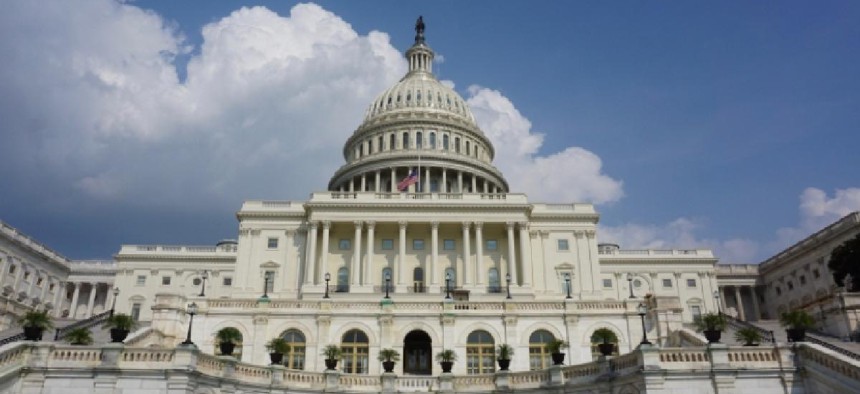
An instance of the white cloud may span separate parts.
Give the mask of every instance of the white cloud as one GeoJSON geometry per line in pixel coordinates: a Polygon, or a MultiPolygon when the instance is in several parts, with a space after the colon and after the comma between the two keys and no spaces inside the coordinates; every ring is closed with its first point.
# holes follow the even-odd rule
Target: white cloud
{"type": "Polygon", "coordinates": [[[614,179],[602,173],[602,161],[596,154],[579,147],[568,147],[560,151],[544,156],[539,155],[539,150],[543,144],[543,135],[532,131],[530,122],[517,110],[512,102],[498,91],[476,86],[470,86],[468,101],[480,127],[494,144],[496,150],[495,165],[504,173],[510,184],[511,190],[526,192],[533,201],[558,201],[591,202],[597,204],[618,201],[623,195],[622,182],[614,179]]]}

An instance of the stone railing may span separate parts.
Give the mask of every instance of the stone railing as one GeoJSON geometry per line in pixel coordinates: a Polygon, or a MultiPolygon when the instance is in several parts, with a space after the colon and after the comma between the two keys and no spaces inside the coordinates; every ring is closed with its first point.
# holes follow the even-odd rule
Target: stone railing
{"type": "Polygon", "coordinates": [[[824,376],[830,383],[837,382],[851,386],[850,388],[840,392],[860,392],[860,361],[850,358],[814,344],[804,343],[797,343],[797,352],[800,359],[800,363],[807,372],[814,372],[818,375],[824,376]]]}
{"type": "Polygon", "coordinates": [[[403,200],[408,201],[419,200],[452,201],[459,203],[467,202],[484,203],[495,201],[506,204],[515,203],[528,204],[526,194],[512,193],[409,193],[369,192],[317,192],[312,193],[310,203],[316,203],[328,201],[337,201],[350,200],[355,202],[381,200],[386,201],[403,200]]]}
{"type": "Polygon", "coordinates": [[[712,368],[760,371],[756,375],[757,381],[779,382],[781,374],[797,372],[792,351],[799,349],[802,362],[827,374],[837,374],[856,385],[860,380],[860,365],[855,361],[815,345],[802,344],[791,347],[729,347],[724,345],[690,348],[662,348],[643,346],[630,353],[613,358],[604,358],[585,364],[566,366],[554,366],[544,370],[467,375],[414,376],[346,374],[335,371],[316,372],[288,370],[281,366],[264,366],[240,362],[231,357],[202,354],[195,346],[170,349],[126,347],[120,344],[97,346],[74,346],[55,343],[20,342],[0,348],[0,382],[21,378],[20,370],[24,368],[46,379],[90,379],[101,383],[124,375],[115,370],[131,369],[136,377],[147,377],[152,381],[165,380],[173,376],[198,390],[225,384],[243,386],[242,391],[282,391],[289,388],[309,392],[404,392],[421,391],[486,393],[522,390],[537,393],[549,392],[564,387],[589,387],[603,391],[617,378],[642,379],[642,371],[670,371],[674,374],[686,374],[685,381],[690,384],[708,384],[712,368]],[[62,369],[63,373],[55,376],[42,372],[54,368],[62,369]]]}

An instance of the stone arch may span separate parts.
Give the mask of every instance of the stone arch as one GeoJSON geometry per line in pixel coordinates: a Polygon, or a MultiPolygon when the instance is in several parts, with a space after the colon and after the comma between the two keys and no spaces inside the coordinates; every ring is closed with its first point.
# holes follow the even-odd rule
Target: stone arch
{"type": "Polygon", "coordinates": [[[520,346],[529,347],[529,336],[536,331],[540,330],[544,330],[550,333],[557,339],[561,339],[566,340],[565,336],[562,335],[562,331],[553,325],[546,322],[535,322],[527,327],[521,331],[522,335],[520,335],[519,342],[520,346]]]}
{"type": "Polygon", "coordinates": [[[423,331],[428,334],[433,344],[437,344],[441,347],[442,341],[440,334],[430,325],[423,322],[418,321],[414,321],[407,324],[400,329],[397,336],[398,340],[395,342],[402,343],[406,335],[412,331],[417,330],[423,331]]]}
{"type": "Polygon", "coordinates": [[[311,343],[316,343],[317,339],[315,335],[315,330],[310,329],[309,327],[302,323],[296,320],[292,320],[288,321],[282,322],[276,326],[275,332],[276,332],[278,337],[283,336],[287,331],[292,330],[297,330],[301,332],[305,337],[306,342],[311,343]]]}
{"type": "Polygon", "coordinates": [[[233,327],[238,329],[242,333],[243,339],[243,343],[247,343],[247,342],[251,336],[251,332],[246,325],[237,320],[226,320],[219,323],[211,327],[207,336],[207,340],[214,342],[215,334],[221,329],[227,327],[233,327]]]}
{"type": "Polygon", "coordinates": [[[465,347],[467,343],[467,339],[469,335],[474,331],[479,330],[483,330],[489,333],[493,338],[496,344],[504,343],[503,338],[501,334],[498,329],[489,324],[482,322],[475,322],[466,327],[461,331],[456,340],[454,346],[461,347],[465,347]]]}
{"type": "Polygon", "coordinates": [[[368,338],[368,346],[370,347],[379,346],[378,332],[363,322],[353,321],[343,326],[336,331],[333,336],[329,339],[331,343],[341,344],[344,335],[349,331],[355,329],[364,332],[368,338]]]}
{"type": "Polygon", "coordinates": [[[618,328],[615,324],[605,321],[599,321],[588,326],[583,332],[583,337],[581,337],[581,345],[591,345],[591,337],[595,330],[599,328],[608,328],[614,332],[618,339],[618,344],[627,343],[626,336],[624,335],[622,330],[618,328]]]}

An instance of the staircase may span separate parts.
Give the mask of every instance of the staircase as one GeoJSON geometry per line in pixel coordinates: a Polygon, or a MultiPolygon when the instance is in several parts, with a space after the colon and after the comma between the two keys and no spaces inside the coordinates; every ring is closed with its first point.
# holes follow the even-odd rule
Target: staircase
{"type": "MultiPolygon", "coordinates": [[[[101,329],[101,324],[110,316],[112,311],[109,310],[92,316],[83,320],[54,320],[55,331],[52,334],[50,330],[46,330],[43,336],[43,340],[49,340],[58,341],[62,339],[64,335],[73,329],[78,328],[87,328],[91,330],[94,343],[110,342],[109,330],[101,329]]],[[[21,327],[7,329],[0,333],[0,346],[25,339],[21,327]]]]}
{"type": "MultiPolygon", "coordinates": [[[[737,330],[744,327],[752,327],[758,329],[763,335],[763,343],[770,343],[774,342],[784,343],[788,343],[786,332],[778,320],[761,320],[753,322],[740,321],[727,315],[724,315],[728,323],[721,342],[731,345],[744,345],[734,340],[734,335],[737,330]]],[[[844,341],[842,339],[814,330],[807,330],[805,342],[813,343],[831,350],[856,360],[860,360],[860,343],[844,341]]]]}

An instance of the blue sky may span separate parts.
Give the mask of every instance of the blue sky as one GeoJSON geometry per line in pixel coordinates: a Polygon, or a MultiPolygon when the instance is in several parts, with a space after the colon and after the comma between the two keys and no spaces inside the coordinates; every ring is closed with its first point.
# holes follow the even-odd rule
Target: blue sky
{"type": "Polygon", "coordinates": [[[71,4],[13,3],[0,17],[0,49],[10,57],[0,65],[0,158],[0,218],[73,259],[108,258],[123,244],[206,244],[236,236],[235,212],[245,199],[305,199],[311,191],[324,189],[331,173],[341,164],[340,145],[358,125],[371,98],[400,77],[405,66],[399,54],[412,43],[414,18],[425,17],[428,42],[442,59],[434,69],[470,102],[504,157],[496,157],[512,184],[539,201],[594,201],[602,214],[599,238],[628,248],[713,247],[725,262],[757,262],[850,211],[860,209],[860,179],[857,175],[860,114],[860,2],[489,2],[326,1],[298,6],[292,2],[193,2],[88,0],[71,4]]]}

